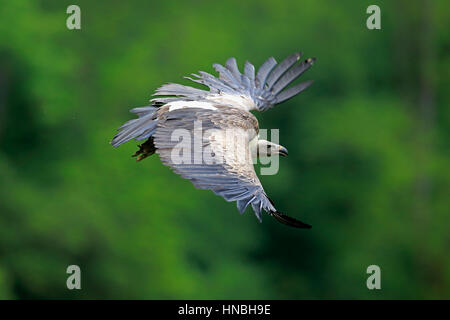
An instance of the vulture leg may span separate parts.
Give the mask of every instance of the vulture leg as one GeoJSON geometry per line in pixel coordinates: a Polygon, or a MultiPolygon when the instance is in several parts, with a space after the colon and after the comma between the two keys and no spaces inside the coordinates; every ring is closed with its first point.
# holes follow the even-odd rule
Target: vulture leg
{"type": "Polygon", "coordinates": [[[133,157],[137,157],[136,161],[140,161],[144,159],[149,156],[153,155],[155,153],[156,149],[154,144],[153,137],[150,137],[146,142],[140,145],[139,146],[138,144],[139,150],[135,152],[132,156],[133,157]]]}

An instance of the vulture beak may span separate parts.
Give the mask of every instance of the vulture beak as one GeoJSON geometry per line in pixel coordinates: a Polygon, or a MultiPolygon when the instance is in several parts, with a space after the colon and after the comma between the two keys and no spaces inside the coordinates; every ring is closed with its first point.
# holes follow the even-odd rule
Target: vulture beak
{"type": "Polygon", "coordinates": [[[288,150],[284,147],[280,146],[279,154],[282,156],[287,157],[288,155],[288,150]]]}

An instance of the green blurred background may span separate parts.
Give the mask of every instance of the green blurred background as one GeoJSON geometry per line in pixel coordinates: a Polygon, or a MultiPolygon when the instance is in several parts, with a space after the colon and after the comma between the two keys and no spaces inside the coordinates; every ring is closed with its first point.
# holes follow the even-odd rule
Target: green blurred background
{"type": "Polygon", "coordinates": [[[0,4],[0,298],[124,299],[305,299],[450,298],[450,217],[449,117],[450,79],[450,5],[448,1],[189,1],[7,1],[0,4]],[[117,127],[133,117],[129,108],[146,105],[154,90],[165,82],[189,83],[181,77],[200,70],[214,73],[211,64],[235,56],[241,68],[246,58],[258,66],[271,55],[280,60],[299,49],[318,61],[301,79],[315,79],[314,85],[297,97],[265,113],[257,113],[261,128],[280,128],[280,143],[290,150],[289,158],[282,158],[278,175],[260,177],[267,191],[280,210],[314,225],[310,231],[287,228],[265,215],[260,225],[249,208],[241,217],[233,203],[227,203],[209,191],[200,191],[162,165],[157,155],[137,163],[129,156],[137,149],[134,141],[114,150],[109,143],[117,127]],[[66,268],[73,263],[82,269],[82,291],[66,289],[66,268]],[[372,3],[381,6],[381,30],[366,29],[366,8],[372,3]],[[81,7],[81,30],[66,29],[66,7],[75,3],[81,7]],[[366,268],[373,263],[381,267],[381,290],[366,289],[366,268]]]}

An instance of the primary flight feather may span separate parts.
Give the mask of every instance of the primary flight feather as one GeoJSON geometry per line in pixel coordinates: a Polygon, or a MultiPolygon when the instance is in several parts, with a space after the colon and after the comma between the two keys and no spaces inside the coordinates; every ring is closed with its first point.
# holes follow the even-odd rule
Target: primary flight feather
{"type": "Polygon", "coordinates": [[[298,228],[310,228],[311,226],[277,211],[264,190],[255,172],[251,159],[264,156],[287,156],[287,149],[277,144],[258,138],[259,129],[257,120],[250,110],[264,111],[300,93],[311,85],[312,81],[303,82],[288,88],[290,84],[311,67],[316,59],[310,58],[299,62],[302,54],[298,52],[289,56],[278,64],[273,57],[264,62],[255,75],[255,67],[247,61],[244,66],[244,74],[239,71],[235,58],[229,58],[224,66],[216,64],[212,65],[219,74],[219,78],[203,71],[186,78],[209,87],[208,91],[174,83],[165,84],[156,90],[151,106],[135,108],[130,111],[139,117],[127,122],[119,128],[111,143],[115,147],[131,140],[146,140],[134,155],[139,161],[157,152],[162,162],[184,178],[188,179],[198,188],[211,190],[228,201],[236,201],[238,210],[242,213],[250,205],[260,221],[263,210],[281,223],[298,228]]]}

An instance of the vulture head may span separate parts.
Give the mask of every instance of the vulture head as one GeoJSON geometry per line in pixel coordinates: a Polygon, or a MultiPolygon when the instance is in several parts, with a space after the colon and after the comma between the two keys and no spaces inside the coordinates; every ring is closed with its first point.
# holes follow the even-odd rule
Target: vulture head
{"type": "Polygon", "coordinates": [[[287,156],[288,156],[288,151],[286,148],[282,146],[266,140],[258,140],[257,152],[257,156],[260,157],[267,157],[276,155],[287,156]]]}

